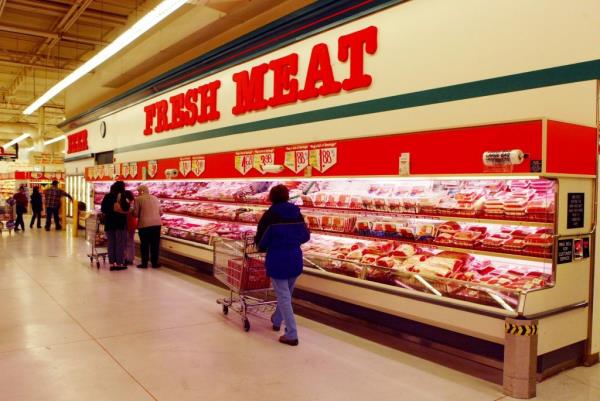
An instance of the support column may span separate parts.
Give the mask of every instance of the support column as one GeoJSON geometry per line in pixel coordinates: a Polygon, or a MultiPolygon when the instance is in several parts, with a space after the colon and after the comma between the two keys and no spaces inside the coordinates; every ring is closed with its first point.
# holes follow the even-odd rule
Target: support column
{"type": "Polygon", "coordinates": [[[74,197],[72,201],[72,206],[73,210],[72,217],[72,237],[77,237],[78,235],[79,221],[79,214],[78,201],[76,197],[74,197]]]}
{"type": "Polygon", "coordinates": [[[536,396],[537,351],[538,339],[538,320],[524,320],[508,318],[505,321],[505,335],[504,356],[503,379],[503,390],[505,394],[514,398],[523,399],[529,399],[536,396]]]}

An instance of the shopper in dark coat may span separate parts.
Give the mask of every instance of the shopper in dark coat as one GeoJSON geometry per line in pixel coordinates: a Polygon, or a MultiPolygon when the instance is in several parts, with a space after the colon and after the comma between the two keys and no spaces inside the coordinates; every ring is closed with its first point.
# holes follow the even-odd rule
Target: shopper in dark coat
{"type": "Polygon", "coordinates": [[[22,230],[25,231],[25,228],[23,216],[27,212],[28,208],[28,200],[25,187],[21,186],[18,191],[13,197],[15,201],[16,209],[16,216],[17,214],[15,230],[16,231],[22,230]]]}
{"type": "Polygon", "coordinates": [[[125,192],[125,185],[123,181],[117,181],[111,187],[109,193],[105,195],[102,201],[101,206],[106,235],[108,240],[108,251],[109,263],[111,264],[110,271],[127,269],[125,262],[125,254],[127,243],[127,214],[129,213],[130,205],[125,192]]]}
{"type": "Polygon", "coordinates": [[[283,185],[277,185],[271,189],[269,197],[272,205],[265,213],[258,224],[256,238],[255,240],[260,250],[266,251],[266,259],[265,263],[268,276],[271,278],[277,299],[277,307],[271,318],[274,330],[279,330],[281,323],[285,321],[286,333],[278,339],[281,343],[291,345],[298,345],[298,338],[296,324],[291,301],[295,283],[303,268],[303,257],[300,245],[310,240],[310,233],[298,206],[288,202],[289,198],[289,190],[283,185]]]}
{"type": "Polygon", "coordinates": [[[37,218],[37,228],[41,228],[41,215],[43,207],[42,196],[39,190],[39,187],[35,186],[33,190],[31,197],[31,204],[32,216],[30,224],[30,228],[32,228],[37,218]]]}

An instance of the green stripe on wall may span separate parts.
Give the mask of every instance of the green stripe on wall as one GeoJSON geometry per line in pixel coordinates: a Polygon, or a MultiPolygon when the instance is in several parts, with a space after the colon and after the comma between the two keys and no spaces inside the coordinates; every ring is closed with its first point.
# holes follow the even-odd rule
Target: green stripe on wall
{"type": "Polygon", "coordinates": [[[404,94],[311,111],[203,131],[141,144],[128,146],[116,149],[114,153],[121,153],[190,142],[213,138],[309,123],[422,106],[512,92],[597,79],[600,78],[600,60],[590,61],[510,75],[404,94]]]}

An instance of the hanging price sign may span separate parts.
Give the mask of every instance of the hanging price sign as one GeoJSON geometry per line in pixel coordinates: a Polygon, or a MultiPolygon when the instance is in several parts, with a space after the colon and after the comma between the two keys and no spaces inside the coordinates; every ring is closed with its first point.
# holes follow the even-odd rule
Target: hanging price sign
{"type": "Polygon", "coordinates": [[[265,174],[264,170],[263,170],[262,166],[266,165],[270,165],[274,164],[274,152],[270,152],[266,153],[258,153],[253,155],[253,167],[258,171],[263,174],[265,174]]]}
{"type": "Polygon", "coordinates": [[[179,170],[184,177],[188,175],[191,172],[192,168],[192,162],[190,158],[183,158],[179,160],[179,170]]]}
{"type": "Polygon", "coordinates": [[[148,161],[148,175],[152,178],[154,178],[158,171],[158,165],[157,160],[152,160],[148,161]]]}
{"type": "Polygon", "coordinates": [[[311,149],[310,151],[309,164],[314,168],[319,171],[323,173],[333,166],[337,163],[337,148],[331,147],[332,148],[311,149]]]}
{"type": "Polygon", "coordinates": [[[114,173],[115,177],[117,177],[121,175],[121,164],[119,163],[115,163],[113,169],[114,169],[114,173]]]}
{"type": "Polygon", "coordinates": [[[131,178],[136,178],[138,173],[138,167],[137,162],[133,162],[129,163],[129,171],[131,178]]]}
{"type": "Polygon", "coordinates": [[[114,179],[115,172],[114,165],[112,164],[108,164],[105,169],[106,173],[107,176],[112,179],[113,177],[114,179]]]}
{"type": "Polygon", "coordinates": [[[97,176],[97,178],[101,178],[100,179],[104,178],[105,174],[105,169],[104,165],[100,165],[98,166],[97,167],[98,171],[97,176]]]}
{"type": "Polygon", "coordinates": [[[301,171],[307,167],[309,163],[309,150],[294,150],[292,151],[286,151],[284,165],[289,169],[295,173],[297,173],[301,171]]]}
{"type": "Polygon", "coordinates": [[[196,177],[198,177],[205,171],[205,167],[206,163],[205,164],[205,160],[202,156],[202,158],[193,158],[191,162],[191,171],[193,172],[196,177]]]}
{"type": "Polygon", "coordinates": [[[129,167],[129,163],[123,163],[121,166],[122,174],[124,178],[127,178],[129,175],[130,171],[129,167]]]}
{"type": "Polygon", "coordinates": [[[246,175],[253,167],[253,155],[236,155],[235,158],[235,167],[242,175],[246,175]]]}

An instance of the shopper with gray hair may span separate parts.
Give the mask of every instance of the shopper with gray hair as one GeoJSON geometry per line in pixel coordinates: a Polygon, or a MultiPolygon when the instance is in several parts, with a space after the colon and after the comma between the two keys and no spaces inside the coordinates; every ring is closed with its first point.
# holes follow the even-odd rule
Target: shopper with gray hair
{"type": "Polygon", "coordinates": [[[160,235],[161,233],[161,211],[159,199],[149,193],[149,188],[145,185],[139,185],[138,190],[139,196],[136,198],[134,215],[138,217],[138,232],[140,240],[141,264],[136,267],[141,268],[147,268],[149,260],[154,268],[160,267],[159,262],[160,235]]]}

